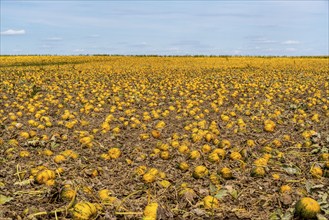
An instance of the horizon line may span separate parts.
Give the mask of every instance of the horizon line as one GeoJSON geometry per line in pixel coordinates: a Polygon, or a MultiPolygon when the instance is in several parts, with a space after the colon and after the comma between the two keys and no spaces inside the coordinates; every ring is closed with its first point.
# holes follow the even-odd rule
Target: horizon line
{"type": "Polygon", "coordinates": [[[316,55],[230,55],[224,54],[220,55],[212,54],[207,55],[201,54],[186,54],[182,55],[176,54],[177,55],[165,54],[106,54],[100,53],[102,54],[0,54],[0,57],[11,56],[114,56],[135,57],[328,57],[329,59],[329,54],[324,55],[326,54],[320,55],[322,54],[316,55]]]}

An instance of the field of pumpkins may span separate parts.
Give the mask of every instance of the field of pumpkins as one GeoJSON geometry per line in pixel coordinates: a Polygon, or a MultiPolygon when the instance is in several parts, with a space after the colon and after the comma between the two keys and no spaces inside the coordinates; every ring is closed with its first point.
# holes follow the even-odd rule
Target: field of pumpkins
{"type": "Polygon", "coordinates": [[[329,219],[329,57],[178,57],[74,56],[0,56],[0,219],[146,219],[268,219],[272,220],[307,219],[329,219]]]}

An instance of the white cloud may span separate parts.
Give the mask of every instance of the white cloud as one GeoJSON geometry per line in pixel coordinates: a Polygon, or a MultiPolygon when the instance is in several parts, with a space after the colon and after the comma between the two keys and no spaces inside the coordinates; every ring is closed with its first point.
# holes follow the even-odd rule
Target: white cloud
{"type": "Polygon", "coordinates": [[[82,49],[75,49],[74,52],[84,52],[86,50],[82,49]]]}
{"type": "Polygon", "coordinates": [[[47,48],[53,48],[53,46],[46,44],[42,44],[44,45],[39,46],[44,49],[47,48]]]}
{"type": "Polygon", "coordinates": [[[93,34],[88,36],[91,38],[97,38],[101,36],[97,34],[93,34]]]}
{"type": "Polygon", "coordinates": [[[254,40],[256,41],[254,42],[265,44],[273,44],[278,42],[276,41],[264,38],[259,38],[254,40]]]}
{"type": "Polygon", "coordinates": [[[285,50],[288,52],[293,52],[297,51],[296,48],[286,48],[285,50]]]}
{"type": "Polygon", "coordinates": [[[235,50],[233,50],[232,53],[234,55],[241,55],[242,51],[237,49],[235,50]]]}
{"type": "Polygon", "coordinates": [[[291,45],[301,44],[299,43],[301,42],[294,40],[289,40],[282,42],[282,44],[291,45]]]}
{"type": "Polygon", "coordinates": [[[138,43],[129,45],[129,47],[134,47],[141,48],[145,47],[143,48],[150,46],[145,42],[140,42],[142,43],[138,43]]]}
{"type": "Polygon", "coordinates": [[[262,40],[264,41],[260,41],[260,43],[269,44],[276,43],[276,41],[272,40],[262,40]]]}
{"type": "Polygon", "coordinates": [[[46,40],[51,41],[59,41],[63,40],[63,38],[57,37],[49,37],[51,38],[47,38],[46,40]]]}
{"type": "Polygon", "coordinates": [[[22,29],[23,30],[17,30],[9,29],[0,33],[2,34],[0,35],[22,35],[26,34],[26,31],[22,29]]]}

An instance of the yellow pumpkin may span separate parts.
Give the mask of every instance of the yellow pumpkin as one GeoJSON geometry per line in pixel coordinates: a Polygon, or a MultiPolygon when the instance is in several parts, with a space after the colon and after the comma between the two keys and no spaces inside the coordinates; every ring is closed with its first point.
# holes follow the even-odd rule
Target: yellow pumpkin
{"type": "Polygon", "coordinates": [[[146,206],[144,210],[144,215],[143,220],[156,220],[157,217],[158,203],[154,202],[155,203],[151,203],[146,206]]]}
{"type": "Polygon", "coordinates": [[[169,151],[163,151],[160,153],[160,157],[165,160],[168,160],[170,158],[170,154],[169,151]]]}
{"type": "Polygon", "coordinates": [[[254,161],[254,165],[257,166],[263,167],[267,166],[267,164],[268,160],[265,158],[259,158],[254,161]]]}
{"type": "Polygon", "coordinates": [[[51,170],[47,169],[46,169],[39,171],[36,176],[36,182],[40,184],[47,184],[45,183],[49,180],[55,179],[55,172],[51,170]]]}
{"type": "Polygon", "coordinates": [[[251,176],[254,177],[261,177],[265,176],[265,169],[262,167],[254,167],[251,171],[251,176]]]}
{"type": "Polygon", "coordinates": [[[295,206],[295,215],[305,219],[311,219],[316,218],[316,216],[319,212],[320,214],[320,206],[317,201],[313,199],[308,197],[304,197],[297,202],[295,206]]]}
{"type": "Polygon", "coordinates": [[[218,156],[222,159],[224,159],[226,154],[226,151],[225,150],[220,148],[217,148],[213,150],[212,153],[214,153],[218,154],[218,156]]]}
{"type": "Polygon", "coordinates": [[[60,195],[63,200],[70,201],[75,197],[76,193],[74,189],[72,189],[71,185],[65,185],[62,189],[61,193],[60,195]]]}
{"type": "Polygon", "coordinates": [[[322,153],[319,158],[320,161],[329,161],[329,153],[322,153]]]}
{"type": "Polygon", "coordinates": [[[143,175],[143,179],[145,183],[151,183],[155,181],[156,177],[154,174],[147,172],[149,173],[147,173],[143,175]]]}
{"type": "Polygon", "coordinates": [[[208,159],[209,161],[215,163],[215,162],[219,162],[220,160],[220,158],[218,154],[213,152],[209,154],[208,159]]]}
{"type": "Polygon", "coordinates": [[[291,192],[292,189],[291,188],[289,185],[282,185],[280,188],[280,192],[284,194],[284,193],[288,193],[291,192]]]}
{"type": "Polygon", "coordinates": [[[205,140],[210,143],[213,138],[213,135],[211,133],[207,133],[205,136],[205,140]]]}
{"type": "Polygon", "coordinates": [[[105,202],[109,200],[111,193],[108,189],[102,189],[104,190],[100,190],[98,193],[98,194],[101,199],[101,200],[105,202]]]}
{"type": "Polygon", "coordinates": [[[182,146],[179,146],[178,151],[183,154],[190,152],[189,151],[189,150],[188,146],[184,145],[180,145],[182,146]]]}
{"type": "Polygon", "coordinates": [[[62,152],[61,151],[61,155],[62,155],[67,158],[77,159],[79,155],[75,152],[72,150],[66,150],[62,152]]]}
{"type": "Polygon", "coordinates": [[[206,144],[202,146],[202,152],[205,153],[209,153],[211,150],[212,149],[210,145],[206,144]]]}
{"type": "Polygon", "coordinates": [[[179,163],[178,168],[183,171],[187,171],[189,168],[189,167],[188,163],[184,162],[180,162],[182,163],[179,163]]]}
{"type": "Polygon", "coordinates": [[[151,133],[154,138],[159,139],[161,135],[159,131],[156,130],[152,130],[151,133]]]}
{"type": "Polygon", "coordinates": [[[59,154],[60,155],[56,155],[53,160],[54,160],[55,163],[61,163],[65,161],[66,159],[67,158],[63,155],[59,154]]]}
{"type": "Polygon", "coordinates": [[[193,177],[197,179],[202,178],[208,175],[209,172],[207,168],[203,166],[198,166],[194,169],[193,176],[193,177]]]}
{"type": "Polygon", "coordinates": [[[272,174],[272,178],[275,180],[279,180],[280,179],[280,175],[278,174],[272,174]]]}
{"type": "Polygon", "coordinates": [[[274,132],[274,130],[276,126],[275,122],[274,122],[270,120],[266,120],[264,123],[264,130],[268,132],[274,132]]]}
{"type": "Polygon", "coordinates": [[[147,167],[145,166],[140,166],[136,168],[135,172],[136,174],[141,176],[141,175],[145,174],[145,173],[147,169],[147,167]]]}
{"type": "Polygon", "coordinates": [[[97,209],[95,205],[89,202],[80,202],[76,204],[73,209],[72,212],[73,219],[78,220],[87,220],[91,219],[97,215],[97,209]]]}
{"type": "Polygon", "coordinates": [[[310,171],[312,176],[315,178],[321,178],[323,174],[323,172],[321,168],[316,166],[317,167],[312,167],[310,171]]]}
{"type": "Polygon", "coordinates": [[[159,186],[160,185],[165,188],[167,188],[172,184],[170,182],[166,180],[163,180],[159,182],[159,186]]]}
{"type": "Polygon", "coordinates": [[[194,159],[193,160],[200,158],[201,154],[198,152],[200,151],[194,150],[190,152],[190,159],[194,159]]]}
{"type": "Polygon", "coordinates": [[[214,209],[219,207],[219,202],[215,197],[211,196],[206,196],[203,200],[205,210],[206,209],[214,209]]]}
{"type": "Polygon", "coordinates": [[[232,172],[229,168],[225,167],[223,168],[222,168],[220,172],[221,176],[225,179],[231,179],[233,176],[232,172]]]}
{"type": "Polygon", "coordinates": [[[235,160],[241,160],[242,159],[242,155],[238,152],[232,152],[230,155],[230,159],[235,160]]]}
{"type": "Polygon", "coordinates": [[[52,156],[53,154],[53,152],[51,150],[47,149],[45,149],[42,153],[43,155],[48,156],[52,156]]]}
{"type": "Polygon", "coordinates": [[[30,153],[28,151],[24,150],[25,151],[21,151],[19,154],[20,157],[24,158],[25,157],[29,157],[30,155],[30,153]]]}
{"type": "Polygon", "coordinates": [[[112,159],[116,159],[120,157],[121,153],[121,150],[118,148],[111,148],[108,152],[108,153],[112,159]]]}

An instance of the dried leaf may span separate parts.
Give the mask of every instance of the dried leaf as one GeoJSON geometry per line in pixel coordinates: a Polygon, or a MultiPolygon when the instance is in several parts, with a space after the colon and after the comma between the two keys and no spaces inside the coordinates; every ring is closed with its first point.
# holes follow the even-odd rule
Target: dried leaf
{"type": "Polygon", "coordinates": [[[0,205],[2,205],[12,200],[14,198],[12,197],[7,197],[1,194],[0,195],[0,205]]]}
{"type": "Polygon", "coordinates": [[[310,193],[310,192],[312,188],[312,183],[311,185],[310,181],[306,181],[305,186],[307,192],[310,193]]]}
{"type": "Polygon", "coordinates": [[[251,217],[251,213],[249,213],[246,209],[242,209],[240,208],[238,209],[234,209],[232,210],[236,216],[240,219],[250,219],[251,217]]]}
{"type": "Polygon", "coordinates": [[[229,194],[235,199],[239,198],[238,197],[238,193],[237,190],[234,189],[233,186],[226,186],[225,188],[227,189],[229,194]]]}
{"type": "Polygon", "coordinates": [[[310,188],[313,189],[320,189],[326,186],[323,185],[321,184],[318,185],[315,185],[310,188]]]}
{"type": "Polygon", "coordinates": [[[206,189],[201,188],[200,190],[199,188],[199,194],[202,195],[209,195],[209,191],[210,190],[206,189]]]}
{"type": "Polygon", "coordinates": [[[206,211],[202,209],[196,208],[197,209],[193,209],[192,211],[195,215],[200,216],[207,214],[206,213],[206,211]]]}
{"type": "Polygon", "coordinates": [[[292,175],[296,175],[300,173],[298,169],[297,168],[289,167],[284,167],[283,169],[285,170],[287,174],[292,175]]]}
{"type": "Polygon", "coordinates": [[[232,190],[234,191],[229,192],[231,196],[235,199],[239,198],[238,197],[238,192],[236,190],[232,190]]]}
{"type": "Polygon", "coordinates": [[[14,185],[24,186],[27,185],[31,184],[34,180],[32,179],[26,179],[28,180],[24,180],[20,182],[15,182],[14,185]]]}
{"type": "Polygon", "coordinates": [[[180,195],[185,199],[190,202],[192,202],[194,199],[195,197],[196,199],[197,195],[194,191],[193,189],[187,188],[183,190],[178,194],[180,195]]]}
{"type": "Polygon", "coordinates": [[[283,194],[281,198],[280,199],[281,202],[285,205],[290,205],[293,201],[290,195],[288,194],[283,194]]]}

